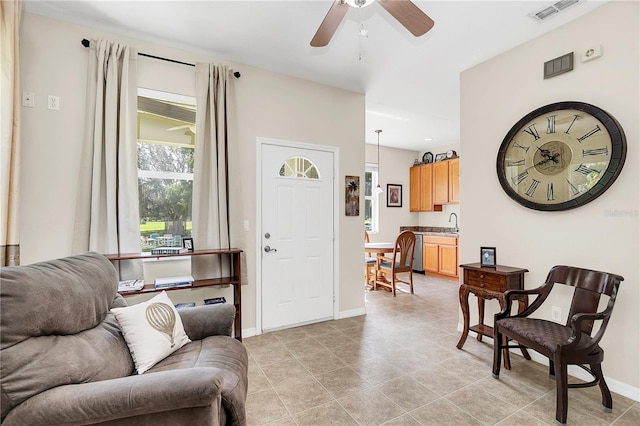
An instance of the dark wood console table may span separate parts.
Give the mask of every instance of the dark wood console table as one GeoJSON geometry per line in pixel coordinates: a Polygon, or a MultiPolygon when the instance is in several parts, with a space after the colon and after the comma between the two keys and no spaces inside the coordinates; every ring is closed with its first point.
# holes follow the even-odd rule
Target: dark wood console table
{"type": "MultiPolygon", "coordinates": [[[[462,334],[457,346],[458,350],[462,348],[470,331],[477,333],[477,340],[481,341],[483,336],[493,337],[493,327],[484,324],[484,314],[485,300],[497,299],[501,309],[504,308],[504,291],[511,289],[524,289],[524,274],[529,271],[527,269],[498,265],[494,267],[483,267],[478,263],[459,265],[463,270],[463,279],[459,289],[459,298],[464,320],[462,334]],[[475,294],[478,299],[479,324],[469,327],[469,305],[468,301],[469,293],[475,294]]],[[[518,313],[522,312],[528,305],[528,299],[525,297],[518,300],[518,313]]],[[[508,349],[503,349],[503,356],[505,368],[510,369],[510,360],[508,354],[508,349]]],[[[525,348],[521,348],[523,355],[527,360],[531,359],[525,348]]]]}
{"type": "Polygon", "coordinates": [[[230,276],[215,278],[199,279],[195,280],[192,286],[186,287],[178,287],[161,289],[155,289],[154,284],[146,284],[141,290],[135,291],[120,292],[123,296],[163,291],[182,290],[196,288],[221,286],[230,285],[234,286],[234,305],[236,309],[234,324],[234,335],[237,340],[242,341],[241,310],[241,256],[242,250],[238,249],[206,249],[177,254],[155,255],[148,253],[110,254],[104,255],[115,264],[124,261],[166,258],[173,257],[196,256],[231,256],[231,269],[230,276]]]}

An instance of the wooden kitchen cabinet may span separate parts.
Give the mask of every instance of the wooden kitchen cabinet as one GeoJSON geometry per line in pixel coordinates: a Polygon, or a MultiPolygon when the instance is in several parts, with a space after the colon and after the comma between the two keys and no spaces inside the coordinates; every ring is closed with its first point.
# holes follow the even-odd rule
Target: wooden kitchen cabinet
{"type": "Polygon", "coordinates": [[[425,272],[451,277],[458,277],[458,238],[454,236],[436,235],[430,235],[426,234],[423,238],[423,266],[425,272]]]}
{"type": "MultiPolygon", "coordinates": [[[[423,242],[423,267],[425,272],[438,273],[439,271],[439,246],[437,243],[423,242]]],[[[424,238],[426,239],[426,235],[424,238]]]]}
{"type": "Polygon", "coordinates": [[[410,211],[413,212],[436,211],[442,211],[442,206],[435,206],[433,199],[433,187],[432,183],[433,175],[433,163],[410,167],[410,211]]]}
{"type": "Polygon", "coordinates": [[[449,160],[449,203],[460,203],[459,184],[459,178],[460,162],[458,157],[457,159],[449,160]]]}
{"type": "Polygon", "coordinates": [[[435,205],[459,203],[459,158],[433,163],[433,201],[435,205]]]}
{"type": "Polygon", "coordinates": [[[449,161],[441,161],[433,164],[433,200],[434,204],[449,204],[449,161]]]}

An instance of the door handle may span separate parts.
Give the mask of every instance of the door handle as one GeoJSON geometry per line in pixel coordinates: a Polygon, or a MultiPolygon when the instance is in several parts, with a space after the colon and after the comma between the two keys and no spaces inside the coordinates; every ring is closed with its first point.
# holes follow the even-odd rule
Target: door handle
{"type": "Polygon", "coordinates": [[[269,247],[271,246],[268,246],[268,245],[264,247],[264,250],[266,253],[271,252],[277,252],[277,249],[269,247]]]}

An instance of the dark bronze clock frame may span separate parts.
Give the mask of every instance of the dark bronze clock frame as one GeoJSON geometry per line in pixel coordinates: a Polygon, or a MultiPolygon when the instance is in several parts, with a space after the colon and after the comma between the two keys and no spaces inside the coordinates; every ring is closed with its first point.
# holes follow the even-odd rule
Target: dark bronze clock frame
{"type": "MultiPolygon", "coordinates": [[[[527,114],[512,127],[503,140],[498,153],[496,166],[498,178],[503,189],[509,197],[527,208],[543,211],[561,211],[579,207],[593,200],[604,193],[614,182],[622,170],[626,157],[627,146],[624,131],[616,119],[604,110],[586,103],[575,101],[564,101],[543,106],[527,114]],[[569,194],[553,194],[553,183],[547,188],[546,203],[536,202],[529,192],[541,183],[533,177],[528,177],[526,172],[531,169],[544,167],[543,163],[559,163],[562,158],[550,150],[541,149],[536,142],[548,141],[550,147],[566,148],[571,151],[567,156],[579,158],[580,152],[573,153],[570,147],[579,148],[582,142],[600,130],[601,123],[610,138],[611,150],[607,148],[605,156],[609,156],[608,162],[604,170],[588,169],[598,181],[594,185],[583,191],[573,191],[569,194]],[[571,133],[572,125],[578,117],[560,124],[555,122],[556,112],[565,110],[579,111],[597,120],[595,127],[585,133],[571,133]],[[507,159],[507,151],[515,146],[527,153],[530,148],[539,156],[536,162],[536,155],[525,155],[525,159],[514,161],[507,159]],[[546,130],[528,127],[537,117],[546,126],[546,130]],[[557,142],[553,135],[557,132],[562,132],[566,142],[557,142]],[[521,167],[515,176],[506,171],[515,165],[521,167]],[[525,142],[516,143],[516,137],[525,142]]],[[[576,189],[571,180],[580,178],[580,173],[584,174],[586,166],[582,163],[576,166],[577,162],[569,162],[562,170],[568,172],[567,184],[576,189]],[[567,170],[569,166],[576,169],[567,170]]],[[[582,155],[589,151],[598,151],[600,150],[583,150],[582,155]]]]}

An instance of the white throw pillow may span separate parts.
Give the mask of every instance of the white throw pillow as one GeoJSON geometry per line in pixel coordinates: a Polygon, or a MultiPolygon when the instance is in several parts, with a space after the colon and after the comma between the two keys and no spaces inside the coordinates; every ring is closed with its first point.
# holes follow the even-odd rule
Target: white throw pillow
{"type": "Polygon", "coordinates": [[[160,361],[186,344],[191,342],[184,330],[180,316],[165,291],[148,301],[123,308],[113,308],[112,311],[120,325],[122,332],[131,354],[138,374],[142,374],[160,361]]]}

